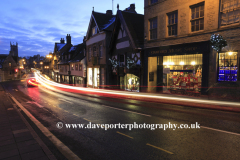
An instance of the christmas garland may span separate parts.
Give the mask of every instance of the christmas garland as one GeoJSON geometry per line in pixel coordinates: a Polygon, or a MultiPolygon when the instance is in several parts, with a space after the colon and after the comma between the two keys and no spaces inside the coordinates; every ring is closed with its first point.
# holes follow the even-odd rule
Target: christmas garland
{"type": "Polygon", "coordinates": [[[224,39],[223,38],[221,35],[217,34],[218,35],[212,34],[210,40],[212,47],[212,48],[218,52],[220,52],[222,49],[223,48],[226,46],[227,46],[227,41],[224,39]]]}

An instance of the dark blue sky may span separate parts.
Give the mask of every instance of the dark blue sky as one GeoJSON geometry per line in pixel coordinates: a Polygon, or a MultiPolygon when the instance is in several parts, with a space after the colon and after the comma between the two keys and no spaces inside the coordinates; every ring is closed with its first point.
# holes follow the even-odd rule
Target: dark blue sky
{"type": "MultiPolygon", "coordinates": [[[[15,44],[17,41],[18,43],[19,56],[32,56],[38,54],[44,56],[53,51],[55,42],[59,42],[61,38],[66,39],[66,35],[70,34],[72,38],[72,44],[74,45],[82,43],[83,38],[86,34],[93,6],[94,6],[94,11],[104,13],[108,10],[112,10],[112,0],[68,0],[70,1],[62,0],[42,0],[38,1],[34,0],[10,0],[12,1],[3,0],[1,1],[0,20],[0,54],[8,54],[10,50],[10,41],[15,44]]],[[[114,9],[113,13],[115,14],[117,9],[116,7],[118,3],[121,11],[128,7],[131,3],[135,3],[136,11],[140,14],[144,14],[144,1],[128,0],[113,0],[114,9]]]]}

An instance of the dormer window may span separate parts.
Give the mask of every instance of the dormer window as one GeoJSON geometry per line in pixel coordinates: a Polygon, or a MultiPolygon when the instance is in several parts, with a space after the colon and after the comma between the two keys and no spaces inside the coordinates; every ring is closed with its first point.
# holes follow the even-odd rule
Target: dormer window
{"type": "Polygon", "coordinates": [[[92,35],[98,34],[97,33],[97,26],[96,26],[92,28],[92,35]]]}

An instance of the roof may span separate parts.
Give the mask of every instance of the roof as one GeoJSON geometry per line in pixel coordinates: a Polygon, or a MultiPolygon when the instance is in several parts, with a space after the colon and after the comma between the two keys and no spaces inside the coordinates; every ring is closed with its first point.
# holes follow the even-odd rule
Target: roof
{"type": "Polygon", "coordinates": [[[136,46],[134,47],[139,48],[143,48],[144,40],[144,15],[134,13],[125,11],[121,11],[121,12],[126,24],[129,31],[136,46]]]}
{"type": "Polygon", "coordinates": [[[66,55],[71,54],[72,56],[73,57],[69,60],[65,60],[65,59],[60,61],[58,64],[61,65],[68,64],[70,62],[78,62],[82,60],[85,56],[84,55],[85,44],[83,43],[81,44],[79,44],[71,47],[68,51],[63,53],[63,55],[66,55]]]}
{"type": "Polygon", "coordinates": [[[7,54],[0,54],[0,70],[2,68],[3,64],[3,63],[7,57],[9,55],[7,54]]]}
{"type": "Polygon", "coordinates": [[[109,30],[110,32],[113,28],[113,25],[112,25],[115,20],[115,15],[103,13],[94,12],[93,10],[92,15],[93,15],[98,27],[100,31],[105,30],[109,30]]]}
{"type": "Polygon", "coordinates": [[[61,50],[66,44],[67,43],[56,43],[56,45],[57,51],[61,50]]]}
{"type": "Polygon", "coordinates": [[[123,26],[123,27],[127,34],[129,38],[131,46],[134,49],[143,49],[144,41],[144,15],[138,14],[134,12],[124,11],[118,10],[117,12],[116,19],[114,25],[113,33],[112,34],[110,43],[109,47],[110,47],[112,51],[114,44],[115,43],[116,43],[119,31],[121,27],[122,24],[123,26]]]}
{"type": "Polygon", "coordinates": [[[56,64],[61,65],[69,64],[68,63],[68,61],[66,60],[62,60],[56,64]]]}
{"type": "Polygon", "coordinates": [[[68,62],[80,62],[85,56],[84,55],[85,43],[84,45],[83,43],[76,46],[75,55],[74,53],[73,58],[68,62]]]}
{"type": "Polygon", "coordinates": [[[70,52],[71,52],[76,50],[76,46],[72,46],[69,51],[70,52]]]}

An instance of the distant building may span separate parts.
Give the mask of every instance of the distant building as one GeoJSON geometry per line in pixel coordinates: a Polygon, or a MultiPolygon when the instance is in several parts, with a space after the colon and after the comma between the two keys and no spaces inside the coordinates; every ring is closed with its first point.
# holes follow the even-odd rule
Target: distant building
{"type": "Polygon", "coordinates": [[[0,55],[0,82],[9,80],[13,80],[19,78],[18,70],[18,66],[17,64],[11,55],[1,54],[0,55]]]}

